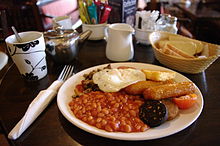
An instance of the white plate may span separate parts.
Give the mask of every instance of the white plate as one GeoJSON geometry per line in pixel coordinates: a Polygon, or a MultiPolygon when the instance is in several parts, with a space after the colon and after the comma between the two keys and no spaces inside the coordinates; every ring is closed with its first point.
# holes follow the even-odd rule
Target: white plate
{"type": "MultiPolygon", "coordinates": [[[[173,120],[171,121],[166,122],[158,127],[154,128],[150,128],[150,129],[144,132],[131,133],[113,132],[108,132],[89,125],[80,120],[76,118],[70,109],[68,105],[72,98],[71,98],[74,93],[74,89],[76,84],[80,83],[80,82],[83,78],[82,76],[86,73],[88,73],[93,70],[98,68],[102,68],[108,65],[106,64],[102,65],[101,65],[89,68],[78,73],[73,76],[66,81],[60,89],[58,93],[57,99],[57,103],[60,110],[64,117],[70,122],[76,126],[90,133],[104,137],[108,138],[124,140],[146,140],[155,139],[171,135],[180,131],[191,125],[199,116],[202,110],[203,106],[203,98],[201,93],[197,86],[196,89],[196,93],[198,96],[197,104],[192,108],[185,110],[181,111],[179,116],[173,120]]],[[[115,68],[119,66],[128,66],[137,68],[141,69],[164,70],[169,70],[169,69],[162,67],[154,65],[141,63],[111,63],[112,67],[115,68]]],[[[176,79],[174,79],[178,82],[186,81],[190,81],[189,79],[182,75],[178,73],[176,73],[176,79]]]]}
{"type": "Polygon", "coordinates": [[[8,57],[5,53],[1,52],[0,53],[0,70],[6,65],[8,61],[8,57]]]}

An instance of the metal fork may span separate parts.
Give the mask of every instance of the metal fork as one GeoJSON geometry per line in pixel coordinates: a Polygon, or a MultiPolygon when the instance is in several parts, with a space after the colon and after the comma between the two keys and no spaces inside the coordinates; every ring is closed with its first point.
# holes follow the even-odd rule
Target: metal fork
{"type": "Polygon", "coordinates": [[[37,96],[31,103],[28,108],[24,116],[23,117],[16,125],[11,131],[8,136],[8,138],[13,139],[17,139],[34,121],[42,112],[53,99],[56,96],[59,89],[61,87],[65,80],[66,80],[71,76],[73,75],[73,71],[74,67],[71,65],[65,65],[57,80],[52,83],[46,90],[42,90],[37,96]]]}
{"type": "Polygon", "coordinates": [[[65,65],[63,69],[58,78],[58,80],[63,80],[64,81],[68,79],[69,77],[73,75],[73,71],[74,67],[73,65],[65,65]]]}

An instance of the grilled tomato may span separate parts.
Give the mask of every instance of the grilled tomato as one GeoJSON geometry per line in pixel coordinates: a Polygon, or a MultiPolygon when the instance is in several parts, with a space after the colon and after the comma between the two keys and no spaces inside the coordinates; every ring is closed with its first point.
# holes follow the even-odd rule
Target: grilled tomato
{"type": "Polygon", "coordinates": [[[197,99],[197,95],[195,94],[188,94],[190,95],[181,96],[177,98],[173,98],[172,100],[179,108],[180,109],[186,109],[190,108],[195,104],[197,99]]]}

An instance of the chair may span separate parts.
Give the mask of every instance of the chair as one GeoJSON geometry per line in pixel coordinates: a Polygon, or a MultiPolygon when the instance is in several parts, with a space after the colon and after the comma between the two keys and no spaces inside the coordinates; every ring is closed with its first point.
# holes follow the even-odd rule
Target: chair
{"type": "Polygon", "coordinates": [[[39,3],[38,1],[37,5],[39,9],[42,18],[43,26],[44,24],[44,29],[48,29],[52,27],[52,18],[59,16],[63,16],[66,15],[71,16],[72,20],[73,24],[74,23],[79,19],[79,15],[78,6],[77,0],[57,0],[59,1],[55,1],[48,3],[39,3]]]}
{"type": "Polygon", "coordinates": [[[10,3],[10,1],[8,2],[2,2],[0,3],[1,19],[0,17],[1,21],[0,24],[2,28],[2,33],[3,39],[12,33],[11,28],[11,26],[14,26],[17,30],[18,32],[25,31],[33,30],[42,31],[44,30],[41,20],[40,13],[39,15],[38,9],[36,6],[29,2],[21,3],[10,3]]]}
{"type": "Polygon", "coordinates": [[[0,41],[4,41],[4,40],[8,33],[8,30],[7,25],[8,27],[7,21],[6,10],[2,9],[1,11],[0,9],[0,41]]]}
{"type": "Polygon", "coordinates": [[[0,5],[1,14],[1,18],[0,27],[5,27],[1,29],[0,30],[1,32],[2,30],[2,37],[4,34],[4,37],[10,35],[11,31],[11,26],[15,26],[18,32],[27,31],[44,31],[53,27],[51,21],[53,17],[64,15],[68,15],[72,16],[73,20],[73,22],[76,22],[79,18],[78,6],[77,5],[77,0],[50,0],[45,3],[39,3],[43,1],[33,0],[24,0],[20,1],[10,0],[1,0],[0,5]]]}

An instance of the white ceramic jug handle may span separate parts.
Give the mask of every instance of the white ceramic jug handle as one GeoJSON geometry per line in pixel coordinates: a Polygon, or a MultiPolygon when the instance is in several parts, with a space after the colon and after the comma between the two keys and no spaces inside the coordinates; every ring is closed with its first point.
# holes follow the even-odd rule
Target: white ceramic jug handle
{"type": "Polygon", "coordinates": [[[105,38],[107,42],[108,40],[108,34],[109,32],[108,31],[110,24],[106,24],[106,26],[104,30],[105,38]]]}

